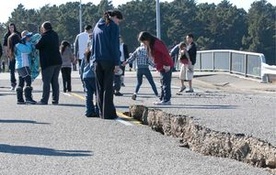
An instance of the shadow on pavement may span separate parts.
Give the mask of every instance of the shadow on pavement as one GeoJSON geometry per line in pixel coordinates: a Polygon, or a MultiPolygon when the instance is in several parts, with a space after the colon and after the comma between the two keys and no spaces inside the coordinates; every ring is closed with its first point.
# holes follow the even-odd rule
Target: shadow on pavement
{"type": "Polygon", "coordinates": [[[4,120],[0,119],[0,123],[22,123],[37,124],[44,124],[48,125],[51,123],[39,122],[38,122],[30,120],[12,120],[14,119],[4,120]]]}
{"type": "Polygon", "coordinates": [[[34,155],[53,156],[70,156],[74,157],[85,156],[91,156],[93,155],[91,151],[75,150],[58,150],[47,148],[38,147],[24,146],[19,146],[4,144],[0,144],[0,153],[6,153],[17,154],[34,155]]]}

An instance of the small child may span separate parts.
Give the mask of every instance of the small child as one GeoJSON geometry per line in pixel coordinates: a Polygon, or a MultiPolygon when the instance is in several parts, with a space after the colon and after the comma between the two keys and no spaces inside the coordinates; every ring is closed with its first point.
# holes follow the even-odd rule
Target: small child
{"type": "MultiPolygon", "coordinates": [[[[179,75],[179,78],[181,82],[181,86],[178,93],[179,93],[183,92],[186,88],[185,84],[184,86],[184,81],[187,80],[191,80],[193,77],[193,69],[190,68],[190,67],[192,64],[188,53],[186,49],[186,44],[183,42],[182,41],[179,45],[179,61],[182,63],[179,75]]],[[[188,87],[191,89],[192,89],[192,87],[188,87]]]]}
{"type": "Polygon", "coordinates": [[[140,44],[140,45],[133,53],[123,64],[124,66],[127,64],[131,64],[135,59],[137,62],[137,69],[136,67],[137,73],[137,82],[136,86],[135,91],[132,96],[132,100],[136,100],[138,92],[142,84],[143,80],[143,76],[145,76],[150,84],[155,95],[156,96],[158,96],[158,92],[156,86],[149,68],[149,64],[150,65],[153,67],[155,67],[155,66],[151,59],[148,57],[146,48],[145,47],[143,43],[140,44]]]}
{"type": "Polygon", "coordinates": [[[87,48],[85,55],[85,57],[82,61],[81,63],[81,67],[80,71],[81,79],[84,83],[84,85],[86,89],[86,109],[85,116],[88,117],[98,117],[99,115],[99,110],[97,105],[94,105],[93,99],[93,95],[95,95],[96,98],[94,99],[97,99],[96,95],[96,83],[94,70],[94,66],[90,61],[91,54],[91,50],[87,48]]]}
{"type": "Polygon", "coordinates": [[[74,61],[74,57],[72,52],[70,43],[69,42],[64,40],[63,42],[62,40],[60,47],[60,51],[62,59],[62,64],[61,69],[63,84],[63,91],[66,92],[66,91],[71,92],[72,88],[71,83],[71,71],[72,64],[74,61]]]}
{"type": "Polygon", "coordinates": [[[32,51],[32,46],[30,42],[29,41],[32,34],[27,31],[23,31],[21,35],[22,39],[21,40],[18,34],[14,33],[8,37],[8,46],[10,57],[11,58],[16,60],[16,64],[15,67],[18,73],[19,77],[19,83],[17,89],[16,87],[17,99],[17,104],[36,104],[36,101],[33,100],[32,95],[32,90],[33,90],[31,86],[32,83],[30,65],[30,54],[32,51]],[[24,88],[25,101],[24,102],[23,93],[23,89],[24,88]],[[26,86],[25,88],[23,87],[26,82],[26,86]]]}

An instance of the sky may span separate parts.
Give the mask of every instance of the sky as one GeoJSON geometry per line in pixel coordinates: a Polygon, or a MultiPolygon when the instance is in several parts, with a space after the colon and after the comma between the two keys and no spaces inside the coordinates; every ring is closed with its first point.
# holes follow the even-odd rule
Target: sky
{"type": "MultiPolygon", "coordinates": [[[[55,4],[58,5],[63,4],[67,2],[81,2],[77,0],[26,0],[11,0],[8,2],[1,3],[0,10],[0,22],[6,22],[11,15],[11,14],[17,7],[20,3],[24,5],[25,9],[38,9],[42,7],[47,4],[51,6],[55,4]]],[[[250,5],[255,1],[253,0],[227,0],[231,3],[239,8],[243,8],[247,11],[250,7],[250,5]]],[[[126,4],[124,3],[128,2],[132,0],[109,0],[112,1],[114,6],[116,7],[121,4],[126,4]]],[[[197,3],[205,3],[205,2],[218,4],[223,0],[196,0],[197,3]]],[[[85,4],[89,2],[93,2],[93,4],[98,5],[100,1],[101,0],[81,0],[82,3],[85,4]]],[[[266,1],[270,3],[274,6],[276,6],[276,0],[268,0],[266,1]]],[[[170,2],[174,0],[158,0],[161,2],[166,2],[164,1],[170,2]]]]}

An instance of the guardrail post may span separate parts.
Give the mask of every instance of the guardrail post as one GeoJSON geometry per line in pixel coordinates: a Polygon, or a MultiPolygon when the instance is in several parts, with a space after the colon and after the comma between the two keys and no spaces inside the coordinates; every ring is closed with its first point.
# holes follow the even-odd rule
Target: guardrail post
{"type": "Polygon", "coordinates": [[[199,65],[200,63],[199,68],[201,72],[202,70],[202,53],[200,53],[200,58],[199,56],[200,60],[199,58],[199,65]]]}
{"type": "Polygon", "coordinates": [[[245,72],[245,77],[247,77],[248,71],[248,56],[249,55],[245,54],[245,58],[244,63],[245,67],[245,71],[244,74],[245,72]]]}
{"type": "Polygon", "coordinates": [[[216,53],[212,52],[212,66],[214,72],[215,70],[215,54],[216,53]]]}
{"type": "Polygon", "coordinates": [[[232,52],[230,50],[229,55],[229,73],[232,73],[232,52]]]}

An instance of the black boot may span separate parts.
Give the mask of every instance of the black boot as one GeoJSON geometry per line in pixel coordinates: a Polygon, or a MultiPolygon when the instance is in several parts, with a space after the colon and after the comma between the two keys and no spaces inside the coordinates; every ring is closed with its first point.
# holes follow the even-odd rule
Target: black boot
{"type": "Polygon", "coordinates": [[[25,104],[25,102],[23,98],[23,89],[21,87],[17,87],[19,88],[16,88],[17,98],[17,104],[25,104]]]}
{"type": "Polygon", "coordinates": [[[26,88],[25,86],[24,92],[27,105],[28,104],[36,104],[37,102],[32,99],[32,87],[28,86],[26,88]]]}

